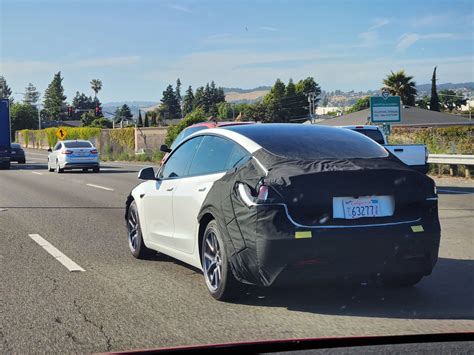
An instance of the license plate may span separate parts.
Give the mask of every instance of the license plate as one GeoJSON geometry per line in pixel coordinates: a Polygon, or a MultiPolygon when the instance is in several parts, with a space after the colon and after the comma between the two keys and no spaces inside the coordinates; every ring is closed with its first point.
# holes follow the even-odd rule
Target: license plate
{"type": "Polygon", "coordinates": [[[85,152],[76,152],[76,155],[79,156],[85,156],[89,153],[85,152]]]}
{"type": "Polygon", "coordinates": [[[379,199],[374,197],[369,197],[365,198],[343,199],[342,201],[343,205],[344,217],[346,219],[354,219],[368,217],[379,217],[383,216],[379,199]]]}

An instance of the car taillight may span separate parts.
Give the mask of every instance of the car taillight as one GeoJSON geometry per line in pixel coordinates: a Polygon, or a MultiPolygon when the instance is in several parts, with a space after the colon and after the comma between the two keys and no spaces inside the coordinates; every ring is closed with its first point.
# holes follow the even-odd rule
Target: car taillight
{"type": "Polygon", "coordinates": [[[67,150],[65,150],[60,153],[68,155],[70,154],[73,154],[73,151],[67,150]]]}
{"type": "Polygon", "coordinates": [[[92,149],[90,152],[90,154],[96,154],[99,152],[95,149],[92,149]]]}

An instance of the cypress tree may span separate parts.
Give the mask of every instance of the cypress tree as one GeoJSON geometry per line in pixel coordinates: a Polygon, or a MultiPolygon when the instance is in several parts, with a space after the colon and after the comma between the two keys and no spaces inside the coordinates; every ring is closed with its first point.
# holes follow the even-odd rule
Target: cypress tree
{"type": "Polygon", "coordinates": [[[149,125],[148,112],[145,112],[144,123],[144,127],[149,127],[149,125]]]}
{"type": "Polygon", "coordinates": [[[138,127],[142,127],[143,126],[143,122],[141,114],[141,110],[139,110],[138,121],[137,123],[138,127]]]}
{"type": "Polygon", "coordinates": [[[430,104],[430,110],[435,111],[440,111],[440,104],[438,95],[437,91],[436,80],[436,71],[437,67],[435,65],[432,77],[431,95],[430,104]]]}

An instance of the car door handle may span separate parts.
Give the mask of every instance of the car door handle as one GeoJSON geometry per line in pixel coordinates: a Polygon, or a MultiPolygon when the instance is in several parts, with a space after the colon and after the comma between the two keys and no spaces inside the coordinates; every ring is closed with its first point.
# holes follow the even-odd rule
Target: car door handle
{"type": "Polygon", "coordinates": [[[173,191],[174,189],[174,187],[170,187],[172,188],[169,188],[165,191],[173,191]]]}
{"type": "Polygon", "coordinates": [[[197,190],[200,192],[202,192],[206,190],[206,187],[204,187],[197,190]]]}
{"type": "Polygon", "coordinates": [[[405,150],[401,148],[397,148],[393,150],[396,152],[402,152],[405,150]]]}

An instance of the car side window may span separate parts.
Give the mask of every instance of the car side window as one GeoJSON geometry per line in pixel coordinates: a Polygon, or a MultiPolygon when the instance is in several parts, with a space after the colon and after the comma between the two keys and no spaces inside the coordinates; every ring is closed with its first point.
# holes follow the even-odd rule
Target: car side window
{"type": "Polygon", "coordinates": [[[238,151],[238,149],[243,150],[242,148],[238,147],[236,143],[224,138],[213,136],[205,136],[191,164],[189,171],[189,175],[202,175],[216,173],[226,171],[242,158],[244,153],[238,151]]]}
{"type": "Polygon", "coordinates": [[[228,170],[233,168],[239,166],[247,160],[246,158],[250,157],[250,154],[245,150],[243,148],[236,144],[234,144],[234,146],[227,162],[226,168],[224,169],[228,170]]]}
{"type": "Polygon", "coordinates": [[[186,142],[177,148],[170,156],[167,160],[159,175],[160,178],[165,179],[182,177],[187,176],[190,164],[203,138],[204,137],[196,137],[186,142]]]}
{"type": "Polygon", "coordinates": [[[55,151],[60,149],[61,148],[61,144],[59,141],[54,148],[53,150],[55,151]]]}

